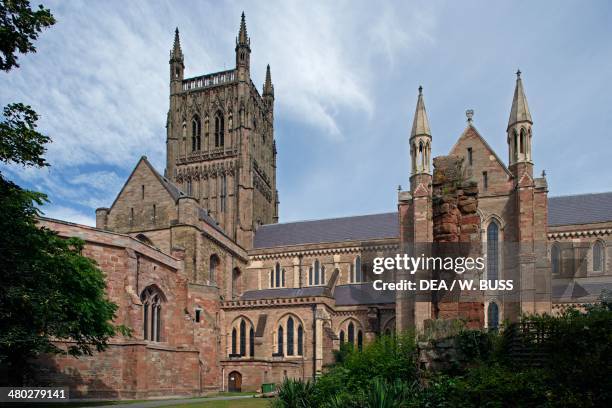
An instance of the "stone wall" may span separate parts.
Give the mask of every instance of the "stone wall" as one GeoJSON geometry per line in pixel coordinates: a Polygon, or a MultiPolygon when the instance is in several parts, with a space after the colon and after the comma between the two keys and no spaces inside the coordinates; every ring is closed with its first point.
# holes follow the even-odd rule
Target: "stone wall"
{"type": "MultiPolygon", "coordinates": [[[[474,180],[465,178],[463,168],[463,158],[456,156],[441,156],[433,159],[434,170],[432,182],[433,230],[433,256],[442,258],[449,257],[481,257],[480,234],[480,218],[477,212],[478,206],[478,183],[474,180]]],[[[456,285],[454,290],[442,290],[434,291],[432,295],[434,306],[434,317],[444,319],[462,318],[466,320],[468,327],[484,327],[484,304],[481,296],[475,296],[468,292],[462,292],[456,285]]],[[[472,279],[477,276],[469,270],[460,276],[453,271],[434,271],[432,278],[446,280],[449,288],[453,279],[472,279]]]]}

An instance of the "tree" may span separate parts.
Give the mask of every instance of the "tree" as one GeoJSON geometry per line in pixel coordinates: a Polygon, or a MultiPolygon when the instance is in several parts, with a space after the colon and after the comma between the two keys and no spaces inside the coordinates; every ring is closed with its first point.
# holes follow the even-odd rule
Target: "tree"
{"type": "MultiPolygon", "coordinates": [[[[129,335],[128,328],[112,324],[118,306],[106,298],[104,274],[92,260],[82,255],[84,241],[75,238],[63,239],[51,230],[38,227],[39,206],[48,200],[44,194],[23,189],[3,176],[0,171],[0,364],[7,375],[0,376],[0,383],[5,382],[9,385],[20,385],[28,381],[28,368],[31,360],[42,353],[68,354],[76,356],[104,350],[110,338],[118,333],[129,335]],[[66,347],[59,347],[57,341],[69,340],[66,347]]],[[[36,131],[38,116],[31,107],[21,104],[11,104],[4,108],[3,119],[0,123],[0,163],[42,167],[49,166],[43,155],[50,138],[36,131]]],[[[51,13],[39,6],[39,12],[33,13],[27,1],[0,1],[1,68],[7,70],[17,66],[15,53],[16,49],[23,53],[36,50],[31,42],[42,28],[54,23],[51,13]]]]}

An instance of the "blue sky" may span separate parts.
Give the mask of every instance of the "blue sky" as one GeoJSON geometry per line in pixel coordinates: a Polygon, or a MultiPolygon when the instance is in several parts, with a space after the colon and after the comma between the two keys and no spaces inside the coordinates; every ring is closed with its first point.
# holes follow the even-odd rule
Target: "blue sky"
{"type": "Polygon", "coordinates": [[[474,124],[502,158],[507,158],[505,132],[514,86],[516,68],[520,67],[534,123],[533,150],[536,174],[546,169],[551,196],[612,190],[612,173],[609,166],[612,140],[612,2],[602,1],[570,1],[454,2],[290,1],[230,2],[44,1],[57,17],[57,24],[39,37],[37,53],[20,57],[21,68],[0,75],[0,104],[18,101],[32,105],[41,116],[40,129],[54,139],[46,154],[53,167],[46,169],[1,168],[6,175],[22,185],[48,193],[52,203],[44,208],[49,216],[93,225],[95,207],[109,206],[140,156],[145,154],[161,172],[165,163],[165,120],[168,107],[168,56],[175,26],[180,27],[187,77],[232,68],[234,61],[234,43],[241,11],[245,10],[252,49],[252,76],[255,84],[263,84],[266,64],[270,63],[275,91],[275,132],[278,148],[278,182],[281,222],[391,211],[396,208],[397,185],[408,186],[409,170],[408,143],[418,86],[422,84],[433,137],[433,155],[446,154],[465,127],[465,109],[475,109],[474,124]]]}

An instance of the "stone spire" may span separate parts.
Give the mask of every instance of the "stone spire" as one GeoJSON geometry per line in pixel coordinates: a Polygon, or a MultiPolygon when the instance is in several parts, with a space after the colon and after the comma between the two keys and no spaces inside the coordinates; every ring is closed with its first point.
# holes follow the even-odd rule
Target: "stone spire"
{"type": "Polygon", "coordinates": [[[179,31],[178,26],[175,30],[175,35],[174,39],[173,48],[171,52],[171,59],[178,60],[182,60],[183,56],[180,43],[179,31]]]}
{"type": "Polygon", "coordinates": [[[263,89],[263,96],[271,95],[272,97],[274,94],[274,88],[272,83],[271,76],[270,66],[268,63],[266,73],[266,77],[263,89]]]}
{"type": "Polygon", "coordinates": [[[424,103],[422,91],[422,86],[419,86],[419,91],[416,109],[414,116],[413,125],[411,134],[411,138],[422,135],[426,135],[431,136],[431,132],[430,129],[427,115],[424,103]]]}
{"type": "Polygon", "coordinates": [[[521,76],[521,71],[517,70],[516,74],[517,76],[515,90],[511,110],[508,124],[508,128],[515,124],[522,122],[528,122],[532,124],[532,120],[527,101],[524,91],[521,76]]]}
{"type": "Polygon", "coordinates": [[[249,40],[247,32],[245,16],[244,12],[242,12],[241,16],[241,20],[239,32],[237,40],[237,43],[243,45],[249,45],[249,40]]]}

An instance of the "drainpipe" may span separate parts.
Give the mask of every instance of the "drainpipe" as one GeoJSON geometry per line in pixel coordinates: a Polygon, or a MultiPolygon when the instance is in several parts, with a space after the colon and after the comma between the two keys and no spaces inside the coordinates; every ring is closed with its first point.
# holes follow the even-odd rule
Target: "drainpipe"
{"type": "Polygon", "coordinates": [[[316,328],[317,323],[316,318],[316,304],[312,304],[313,318],[312,343],[313,365],[313,381],[316,380],[316,370],[317,354],[316,349],[317,345],[316,340],[317,333],[316,328]]]}

